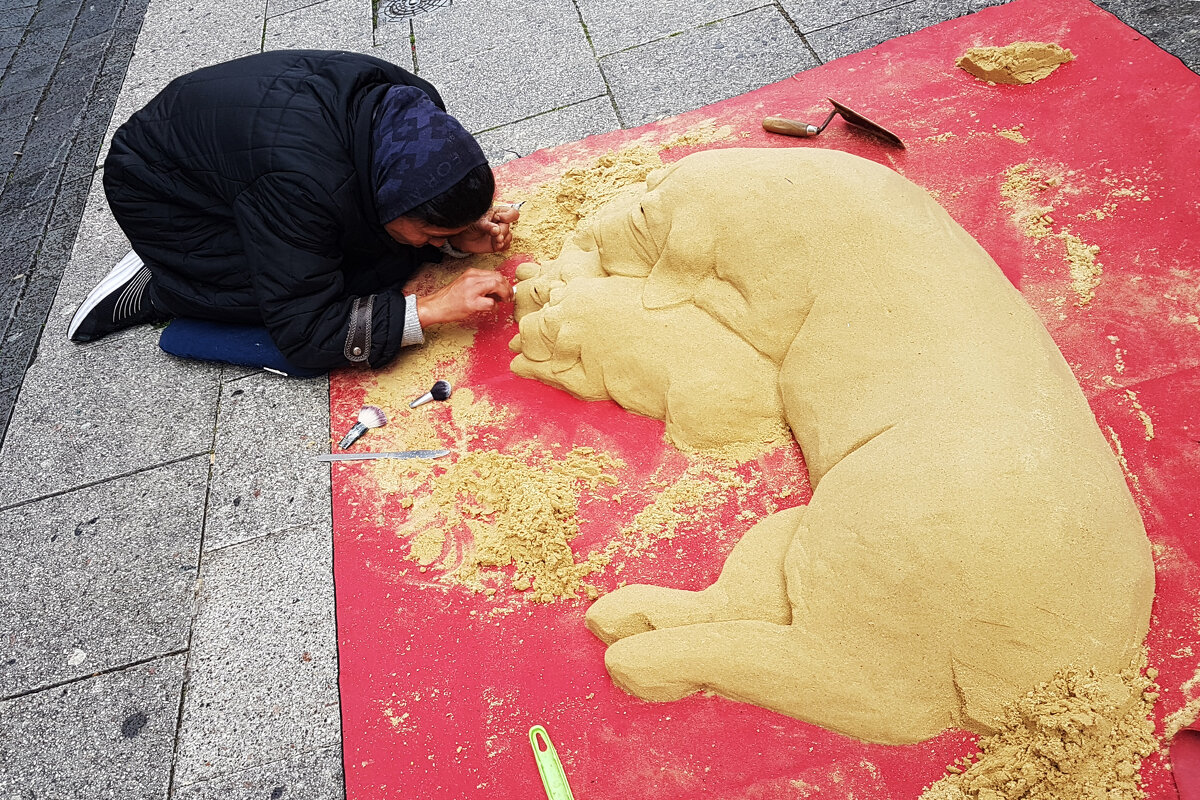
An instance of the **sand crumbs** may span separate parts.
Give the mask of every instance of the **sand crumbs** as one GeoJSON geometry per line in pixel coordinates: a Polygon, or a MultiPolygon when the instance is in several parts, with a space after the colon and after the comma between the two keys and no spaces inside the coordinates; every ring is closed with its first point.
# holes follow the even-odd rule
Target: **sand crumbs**
{"type": "Polygon", "coordinates": [[[1014,220],[1028,238],[1040,241],[1051,237],[1062,243],[1064,261],[1068,268],[1077,307],[1083,307],[1092,301],[1102,278],[1103,268],[1097,257],[1101,249],[1096,245],[1087,243],[1062,224],[1055,231],[1054,199],[1064,182],[1065,170],[1050,171],[1024,163],[1007,168],[1000,191],[1004,204],[1013,210],[1014,220]]]}
{"type": "Polygon", "coordinates": [[[1150,715],[1157,697],[1156,670],[1147,669],[1144,653],[1138,662],[1118,675],[1103,675],[1096,672],[1065,669],[1006,708],[1000,731],[979,741],[979,751],[947,768],[949,774],[929,788],[920,800],[967,800],[1138,800],[1145,796],[1138,779],[1142,760],[1159,749],[1150,715]]]}
{"type": "Polygon", "coordinates": [[[509,453],[489,450],[467,452],[428,483],[428,492],[415,495],[408,528],[421,531],[410,538],[410,557],[424,567],[441,561],[448,579],[492,596],[505,583],[536,603],[578,596],[584,578],[608,565],[612,554],[594,553],[578,560],[570,544],[580,531],[578,513],[581,496],[618,482],[613,472],[623,467],[622,461],[588,447],[577,447],[561,457],[529,445],[509,453]],[[511,576],[502,568],[513,566],[511,576]],[[447,542],[454,546],[446,553],[447,542]]]}
{"type": "Polygon", "coordinates": [[[729,464],[707,459],[691,460],[681,476],[669,482],[662,482],[655,478],[650,481],[658,490],[654,497],[621,532],[629,555],[638,556],[659,540],[674,538],[681,526],[709,520],[727,502],[729,489],[746,491],[747,484],[729,464]]]}
{"type": "Polygon", "coordinates": [[[644,182],[651,171],[664,165],[660,153],[671,149],[709,143],[734,136],[730,126],[717,127],[711,122],[703,122],[658,144],[639,140],[581,164],[568,167],[560,178],[536,186],[530,193],[517,196],[518,200],[526,200],[519,223],[514,227],[512,253],[529,253],[537,262],[557,258],[566,238],[578,227],[579,223],[614,198],[644,182]]]}

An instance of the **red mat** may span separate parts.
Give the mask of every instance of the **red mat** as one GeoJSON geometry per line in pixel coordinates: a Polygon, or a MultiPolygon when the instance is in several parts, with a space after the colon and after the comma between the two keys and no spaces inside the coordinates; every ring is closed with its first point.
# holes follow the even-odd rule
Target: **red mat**
{"type": "MultiPolygon", "coordinates": [[[[991,254],[1034,306],[1071,364],[1105,432],[1127,465],[1127,475],[1155,549],[1157,593],[1148,645],[1163,690],[1156,725],[1199,694],[1200,512],[1200,289],[1197,282],[1200,78],[1114,17],[1081,0],[1017,0],[874,48],[740,97],[639,129],[595,137],[508,163],[497,174],[505,198],[647,133],[657,142],[710,118],[745,135],[706,146],[835,147],[884,162],[928,189],[991,254]],[[1103,273],[1090,304],[1079,307],[1060,238],[1030,239],[1000,199],[1007,169],[1020,164],[1051,180],[1039,196],[1055,206],[1052,232],[1068,229],[1085,245],[1095,245],[1103,273]],[[1078,57],[1042,82],[1023,87],[989,86],[953,66],[967,47],[1020,40],[1058,42],[1078,57]],[[909,149],[894,151],[836,121],[816,140],[785,139],[761,132],[761,117],[772,113],[820,122],[830,95],[896,131],[909,149]]],[[[334,542],[346,782],[349,799],[542,797],[526,731],[535,723],[549,728],[578,800],[641,798],[916,798],[956,758],[973,750],[974,737],[954,730],[918,746],[892,747],[864,744],[755,707],[699,695],[671,704],[649,704],[614,689],[603,667],[603,646],[582,626],[586,600],[532,605],[503,591],[491,598],[441,583],[410,561],[402,497],[381,492],[383,464],[358,464],[334,468],[334,542]]],[[[507,372],[512,321],[499,315],[480,325],[464,365],[464,384],[515,419],[474,446],[491,448],[525,440],[597,447],[630,463],[622,478],[636,500],[655,468],[677,475],[683,461],[661,443],[662,425],[603,403],[585,403],[507,372]]],[[[595,580],[605,591],[626,580],[699,588],[713,581],[738,535],[764,513],[764,500],[795,479],[801,466],[795,452],[778,452],[742,472],[763,471],[765,483],[744,498],[730,494],[718,520],[681,528],[677,537],[595,580]]],[[[330,382],[335,441],[375,385],[370,376],[344,371],[330,382]]],[[[573,547],[584,555],[632,518],[633,503],[589,517],[573,547]]],[[[359,446],[378,450],[404,445],[408,396],[395,396],[387,410],[401,417],[359,446]]],[[[1176,797],[1165,753],[1147,759],[1142,771],[1150,798],[1176,797]]],[[[662,153],[670,161],[689,152],[681,147],[662,153]]],[[[808,500],[804,483],[790,503],[808,500]]]]}

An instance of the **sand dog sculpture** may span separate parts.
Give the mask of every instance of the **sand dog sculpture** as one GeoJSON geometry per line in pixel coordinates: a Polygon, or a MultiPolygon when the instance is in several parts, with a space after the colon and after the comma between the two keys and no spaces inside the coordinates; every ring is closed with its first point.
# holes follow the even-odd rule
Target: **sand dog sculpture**
{"type": "Polygon", "coordinates": [[[714,585],[700,592],[632,584],[600,598],[587,612],[587,625],[607,643],[606,666],[618,686],[649,701],[670,701],[704,690],[790,715],[864,740],[898,744],[924,740],[953,725],[986,734],[994,728],[1002,706],[1069,664],[1114,671],[1130,666],[1147,631],[1154,584],[1149,542],[1123,476],[1068,366],[1038,318],[979,245],[922,189],[881,165],[837,151],[799,148],[718,150],[691,155],[661,170],[587,220],[553,261],[521,267],[513,370],[589,399],[610,398],[630,410],[665,420],[667,437],[681,447],[703,449],[772,439],[788,426],[802,449],[814,489],[810,504],[769,515],[744,533],[714,585]]]}

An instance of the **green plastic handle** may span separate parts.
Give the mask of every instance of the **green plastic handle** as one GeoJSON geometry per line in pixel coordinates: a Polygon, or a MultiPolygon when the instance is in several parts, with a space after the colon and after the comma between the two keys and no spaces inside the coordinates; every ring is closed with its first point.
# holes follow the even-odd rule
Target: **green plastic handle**
{"type": "Polygon", "coordinates": [[[574,800],[573,795],[560,760],[545,728],[540,725],[536,725],[531,728],[529,733],[535,759],[548,800],[574,800]]]}

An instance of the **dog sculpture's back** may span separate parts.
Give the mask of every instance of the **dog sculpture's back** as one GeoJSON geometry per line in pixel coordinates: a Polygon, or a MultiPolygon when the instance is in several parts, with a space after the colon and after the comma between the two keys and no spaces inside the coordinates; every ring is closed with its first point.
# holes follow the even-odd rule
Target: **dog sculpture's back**
{"type": "Polygon", "coordinates": [[[604,397],[668,421],[668,435],[681,444],[702,447],[762,435],[781,414],[802,448],[815,492],[809,505],[768,517],[745,534],[713,588],[697,593],[647,586],[628,586],[600,599],[588,612],[588,625],[610,645],[605,659],[615,682],[645,699],[668,701],[705,688],[872,741],[905,742],[925,739],[951,725],[990,731],[1002,705],[1068,665],[1114,671],[1128,666],[1145,636],[1154,589],[1149,544],[1124,478],[1068,366],[1038,319],[984,251],[926,193],[887,168],[834,150],[716,150],[686,157],[598,214],[552,263],[524,268],[518,288],[520,327],[513,369],[590,399],[604,397]]]}

